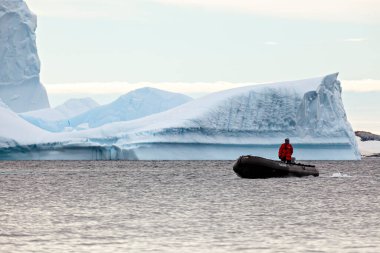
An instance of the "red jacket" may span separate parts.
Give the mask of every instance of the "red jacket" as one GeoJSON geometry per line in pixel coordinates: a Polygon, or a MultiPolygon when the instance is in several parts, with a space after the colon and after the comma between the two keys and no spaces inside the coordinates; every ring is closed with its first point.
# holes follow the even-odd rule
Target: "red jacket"
{"type": "Polygon", "coordinates": [[[279,152],[278,154],[280,158],[286,157],[284,158],[287,158],[285,159],[289,161],[291,160],[291,156],[293,152],[293,148],[291,144],[290,143],[286,144],[288,143],[283,143],[280,147],[279,152]]]}

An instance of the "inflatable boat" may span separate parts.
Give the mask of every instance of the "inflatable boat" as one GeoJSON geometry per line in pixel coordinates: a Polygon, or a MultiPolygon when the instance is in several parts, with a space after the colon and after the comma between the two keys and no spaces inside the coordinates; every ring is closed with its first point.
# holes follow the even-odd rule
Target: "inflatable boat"
{"type": "Polygon", "coordinates": [[[247,155],[248,156],[242,156],[237,159],[233,166],[234,172],[239,176],[243,178],[253,178],[251,179],[260,178],[284,177],[288,177],[295,176],[293,177],[314,176],[319,176],[319,172],[314,165],[310,165],[298,163],[284,163],[286,162],[272,160],[260,157],[247,155]]]}

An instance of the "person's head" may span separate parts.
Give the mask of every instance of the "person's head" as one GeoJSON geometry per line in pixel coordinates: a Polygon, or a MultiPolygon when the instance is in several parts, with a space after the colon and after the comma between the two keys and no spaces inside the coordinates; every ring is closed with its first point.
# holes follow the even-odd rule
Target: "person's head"
{"type": "Polygon", "coordinates": [[[285,141],[285,143],[289,143],[289,138],[286,138],[285,141]]]}

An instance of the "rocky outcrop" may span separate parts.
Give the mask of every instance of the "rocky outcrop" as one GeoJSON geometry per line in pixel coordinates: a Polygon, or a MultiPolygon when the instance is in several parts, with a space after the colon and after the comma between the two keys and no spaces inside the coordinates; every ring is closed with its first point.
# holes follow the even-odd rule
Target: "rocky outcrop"
{"type": "Polygon", "coordinates": [[[361,141],[380,141],[380,135],[377,135],[370,132],[362,131],[355,131],[355,135],[359,137],[360,137],[361,141]]]}

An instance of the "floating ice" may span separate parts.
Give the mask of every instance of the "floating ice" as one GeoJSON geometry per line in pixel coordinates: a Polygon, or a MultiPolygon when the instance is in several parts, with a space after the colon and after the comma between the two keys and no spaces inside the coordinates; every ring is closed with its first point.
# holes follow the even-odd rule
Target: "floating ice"
{"type": "Polygon", "coordinates": [[[331,177],[335,178],[346,177],[352,177],[350,175],[339,172],[335,173],[333,173],[331,177]]]}
{"type": "Polygon", "coordinates": [[[37,53],[35,38],[36,20],[36,16],[32,14],[23,0],[1,0],[0,3],[0,99],[12,109],[16,112],[22,112],[49,107],[48,97],[44,88],[41,84],[39,76],[40,70],[40,62],[37,53]]]}
{"type": "MultiPolygon", "coordinates": [[[[164,112],[158,113],[139,119],[123,122],[114,122],[95,128],[80,131],[66,132],[46,135],[43,139],[38,139],[23,147],[23,156],[28,158],[28,151],[34,159],[158,159],[162,160],[201,159],[234,159],[243,154],[251,154],[276,159],[278,148],[285,137],[289,137],[294,147],[294,156],[301,160],[352,160],[361,159],[354,133],[346,117],[341,98],[341,88],[336,73],[323,77],[296,81],[250,86],[228,90],[211,94],[184,104],[164,112]]],[[[7,157],[17,157],[10,149],[20,150],[19,146],[7,148],[7,157]]]]}

